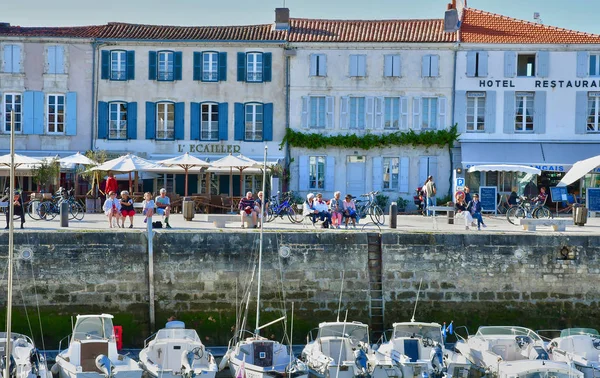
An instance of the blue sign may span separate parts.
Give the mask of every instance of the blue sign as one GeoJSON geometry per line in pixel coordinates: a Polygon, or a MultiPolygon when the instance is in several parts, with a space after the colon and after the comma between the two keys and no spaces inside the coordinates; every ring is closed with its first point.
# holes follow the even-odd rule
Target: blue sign
{"type": "Polygon", "coordinates": [[[586,201],[587,207],[589,211],[598,212],[600,212],[600,188],[587,188],[586,191],[586,201]]]}
{"type": "Polygon", "coordinates": [[[479,187],[479,195],[482,208],[482,211],[497,213],[497,186],[488,186],[486,187],[479,187]]]}
{"type": "Polygon", "coordinates": [[[466,179],[458,177],[460,178],[456,178],[456,187],[464,187],[465,185],[465,180],[466,179]]]}
{"type": "Polygon", "coordinates": [[[567,188],[566,186],[562,186],[558,187],[550,187],[551,197],[551,201],[556,203],[557,202],[566,202],[567,200],[567,194],[568,196],[567,188]]]}

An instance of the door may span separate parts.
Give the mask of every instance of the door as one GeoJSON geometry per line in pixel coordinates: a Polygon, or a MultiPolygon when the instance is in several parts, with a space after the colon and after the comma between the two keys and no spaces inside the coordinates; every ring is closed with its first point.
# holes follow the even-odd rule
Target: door
{"type": "Polygon", "coordinates": [[[348,156],[346,166],[346,194],[350,194],[357,197],[365,193],[366,189],[366,167],[365,160],[366,160],[364,156],[348,156]]]}

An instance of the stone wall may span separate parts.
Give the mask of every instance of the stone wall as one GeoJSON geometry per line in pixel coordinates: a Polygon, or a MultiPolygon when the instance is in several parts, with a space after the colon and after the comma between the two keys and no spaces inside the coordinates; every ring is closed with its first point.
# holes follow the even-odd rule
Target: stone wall
{"type": "MultiPolygon", "coordinates": [[[[480,325],[493,324],[522,325],[536,329],[581,326],[600,328],[598,317],[600,294],[600,237],[485,234],[383,233],[382,273],[387,323],[410,320],[421,279],[421,289],[415,319],[425,321],[454,321],[456,326],[466,325],[472,333],[480,325]]],[[[82,232],[72,231],[44,233],[26,231],[15,234],[14,329],[40,338],[39,322],[42,326],[46,349],[56,349],[60,339],[70,333],[71,316],[81,313],[113,313],[116,324],[123,325],[125,346],[140,347],[150,334],[147,239],[143,232],[82,232]]],[[[323,321],[335,320],[338,315],[338,304],[343,274],[344,282],[340,319],[348,312],[348,320],[369,321],[367,234],[355,232],[316,232],[268,233],[264,233],[261,324],[280,317],[285,306],[289,316],[294,302],[294,341],[300,343],[308,331],[323,321]],[[280,257],[280,246],[290,247],[290,257],[280,257]]],[[[196,328],[207,345],[225,345],[231,336],[236,317],[236,303],[240,302],[257,260],[259,232],[158,232],[153,238],[156,305],[156,324],[159,328],[169,316],[174,315],[196,328]]],[[[0,304],[5,308],[7,234],[0,236],[0,304]]],[[[282,322],[265,329],[263,335],[280,337],[283,332],[282,322]]],[[[256,308],[252,302],[248,309],[249,318],[246,329],[254,329],[256,308]]],[[[2,311],[0,322],[5,323],[2,311]]]]}

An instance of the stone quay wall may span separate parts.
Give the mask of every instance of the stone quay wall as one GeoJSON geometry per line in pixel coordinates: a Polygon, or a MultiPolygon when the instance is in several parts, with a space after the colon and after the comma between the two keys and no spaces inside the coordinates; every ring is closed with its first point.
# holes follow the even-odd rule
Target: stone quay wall
{"type": "MultiPolygon", "coordinates": [[[[153,239],[153,256],[156,326],[151,330],[149,311],[148,242],[144,232],[88,232],[66,231],[36,233],[16,232],[13,289],[13,330],[32,335],[39,343],[42,333],[46,349],[57,349],[61,339],[70,333],[73,316],[77,314],[110,313],[115,315],[114,323],[123,326],[125,346],[141,347],[145,339],[173,315],[197,330],[207,345],[226,345],[236,322],[236,314],[248,312],[247,329],[254,329],[256,308],[252,300],[247,310],[239,306],[258,260],[259,232],[157,232],[153,239]]],[[[421,321],[454,322],[455,327],[465,325],[472,334],[479,325],[521,325],[535,329],[580,326],[600,328],[600,236],[584,236],[520,234],[453,234],[384,232],[381,236],[382,255],[381,265],[386,325],[410,319],[419,293],[415,319],[421,321]]],[[[289,317],[285,329],[290,335],[292,315],[294,342],[304,341],[304,336],[321,321],[345,319],[369,322],[369,267],[366,232],[302,232],[286,233],[264,232],[260,324],[279,318],[285,311],[289,317]]],[[[7,233],[0,236],[0,305],[5,310],[7,287],[7,233]]],[[[285,330],[281,322],[265,329],[261,334],[279,338],[285,330]]],[[[0,322],[4,324],[5,311],[1,311],[0,322]]],[[[253,298],[257,279],[255,271],[253,298]]]]}

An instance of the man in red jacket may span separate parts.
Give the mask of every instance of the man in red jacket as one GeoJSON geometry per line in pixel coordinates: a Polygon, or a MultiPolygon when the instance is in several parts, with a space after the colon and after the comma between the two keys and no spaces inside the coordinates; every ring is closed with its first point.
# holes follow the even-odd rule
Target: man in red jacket
{"type": "Polygon", "coordinates": [[[112,172],[108,172],[108,177],[106,181],[105,188],[105,192],[107,195],[112,191],[116,193],[118,192],[118,188],[117,181],[114,177],[114,176],[112,172]]]}

